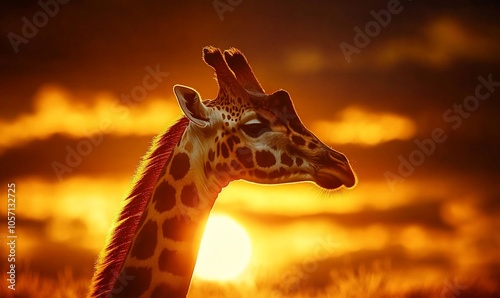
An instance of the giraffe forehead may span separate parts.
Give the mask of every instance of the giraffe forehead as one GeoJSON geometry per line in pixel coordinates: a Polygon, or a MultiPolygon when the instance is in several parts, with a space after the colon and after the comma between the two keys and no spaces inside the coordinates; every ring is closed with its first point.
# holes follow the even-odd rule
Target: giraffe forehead
{"type": "Polygon", "coordinates": [[[244,100],[239,97],[233,97],[223,92],[215,99],[206,101],[206,105],[212,108],[218,114],[225,119],[236,121],[246,114],[254,111],[261,107],[265,96],[265,94],[257,95],[259,96],[254,95],[252,100],[244,100]]]}
{"type": "Polygon", "coordinates": [[[224,120],[236,122],[242,118],[242,116],[250,111],[252,111],[252,107],[250,106],[227,105],[226,105],[222,105],[224,106],[219,106],[215,107],[216,110],[220,117],[224,120]]]}

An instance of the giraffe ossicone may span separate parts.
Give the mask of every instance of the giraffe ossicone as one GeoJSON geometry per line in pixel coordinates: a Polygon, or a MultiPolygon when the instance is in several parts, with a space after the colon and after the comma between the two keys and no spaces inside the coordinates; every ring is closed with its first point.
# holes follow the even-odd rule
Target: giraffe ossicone
{"type": "Polygon", "coordinates": [[[173,91],[185,116],[164,133],[159,135],[142,161],[133,186],[117,219],[106,246],[100,254],[93,279],[89,297],[183,297],[187,295],[203,231],[211,209],[220,191],[231,181],[240,179],[265,184],[311,181],[326,189],[336,189],[340,187],[353,187],[356,182],[356,177],[346,157],[326,145],[305,128],[297,115],[289,94],[282,89],[267,95],[256,78],[243,53],[234,48],[225,51],[212,47],[204,47],[203,60],[214,69],[219,87],[217,98],[204,101],[194,88],[175,84],[173,91]]]}

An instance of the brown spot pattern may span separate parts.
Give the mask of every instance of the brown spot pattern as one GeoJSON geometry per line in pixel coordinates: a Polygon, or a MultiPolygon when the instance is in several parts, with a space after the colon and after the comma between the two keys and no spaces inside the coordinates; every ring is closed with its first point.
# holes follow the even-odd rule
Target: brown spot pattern
{"type": "Polygon", "coordinates": [[[261,167],[267,168],[273,166],[276,162],[276,160],[272,152],[268,151],[257,151],[256,154],[255,158],[258,165],[261,167]]]}
{"type": "Polygon", "coordinates": [[[209,161],[213,161],[215,157],[215,152],[210,148],[208,153],[208,157],[209,161]]]}
{"type": "Polygon", "coordinates": [[[308,148],[310,149],[314,149],[317,148],[317,145],[311,142],[311,143],[308,144],[308,148]]]}
{"type": "Polygon", "coordinates": [[[229,156],[229,152],[227,147],[225,143],[222,143],[221,146],[221,153],[224,158],[228,158],[229,156]]]}
{"type": "Polygon", "coordinates": [[[301,166],[303,163],[303,159],[298,157],[297,159],[296,157],[296,162],[297,166],[301,166]]]}
{"type": "Polygon", "coordinates": [[[131,256],[141,260],[149,259],[154,253],[156,247],[157,241],[157,226],[156,222],[155,222],[150,219],[146,222],[141,230],[138,234],[131,252],[131,256]]]}
{"type": "Polygon", "coordinates": [[[188,218],[174,217],[173,218],[167,219],[163,222],[162,227],[163,236],[168,239],[171,239],[177,241],[184,241],[189,239],[193,237],[193,236],[197,230],[197,224],[188,218]]]}
{"type": "Polygon", "coordinates": [[[185,276],[191,274],[191,270],[190,266],[186,265],[191,258],[187,253],[174,251],[164,248],[161,253],[158,260],[159,270],[165,272],[169,272],[175,275],[180,276],[185,276]]]}
{"type": "Polygon", "coordinates": [[[187,173],[190,167],[189,156],[185,153],[178,153],[178,154],[174,156],[172,160],[170,169],[170,173],[175,180],[178,180],[183,178],[187,173]]]}
{"type": "Polygon", "coordinates": [[[297,145],[301,146],[305,145],[306,142],[302,137],[295,135],[293,136],[292,137],[292,141],[297,145]]]}
{"type": "Polygon", "coordinates": [[[289,167],[291,167],[293,165],[293,161],[292,159],[287,153],[283,152],[281,155],[281,163],[289,167]]]}
{"type": "Polygon", "coordinates": [[[286,173],[286,169],[282,167],[279,169],[274,171],[269,174],[269,178],[274,179],[274,178],[283,177],[286,173]]]}
{"type": "Polygon", "coordinates": [[[170,210],[175,206],[176,202],[175,195],[176,191],[173,186],[172,186],[165,180],[160,183],[160,185],[156,188],[153,199],[153,203],[155,203],[155,209],[159,212],[164,212],[170,210]]]}
{"type": "Polygon", "coordinates": [[[199,197],[197,189],[194,183],[192,183],[183,187],[181,194],[181,200],[183,204],[189,207],[196,208],[199,206],[199,197]]]}
{"type": "Polygon", "coordinates": [[[233,151],[233,147],[234,143],[233,142],[233,138],[231,137],[230,136],[227,140],[227,144],[229,148],[229,151],[233,151]]]}

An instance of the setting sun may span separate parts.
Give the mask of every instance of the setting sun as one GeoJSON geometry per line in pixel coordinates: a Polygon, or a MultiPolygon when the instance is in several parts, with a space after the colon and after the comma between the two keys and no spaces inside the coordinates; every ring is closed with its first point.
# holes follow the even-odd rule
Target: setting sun
{"type": "Polygon", "coordinates": [[[235,279],[243,272],[248,265],[251,257],[252,249],[249,235],[241,225],[228,216],[214,214],[209,217],[201,244],[196,266],[193,273],[198,277],[207,280],[214,280],[223,281],[235,279]]]}

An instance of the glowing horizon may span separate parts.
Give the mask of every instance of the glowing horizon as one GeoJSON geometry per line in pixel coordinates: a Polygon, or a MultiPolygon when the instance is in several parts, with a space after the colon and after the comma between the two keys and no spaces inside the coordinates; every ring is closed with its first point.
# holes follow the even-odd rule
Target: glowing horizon
{"type": "Polygon", "coordinates": [[[209,217],[201,243],[196,264],[194,271],[194,275],[199,278],[206,280],[217,281],[229,281],[237,279],[248,266],[252,255],[252,243],[250,237],[243,226],[227,215],[218,213],[212,213],[209,217]]]}

